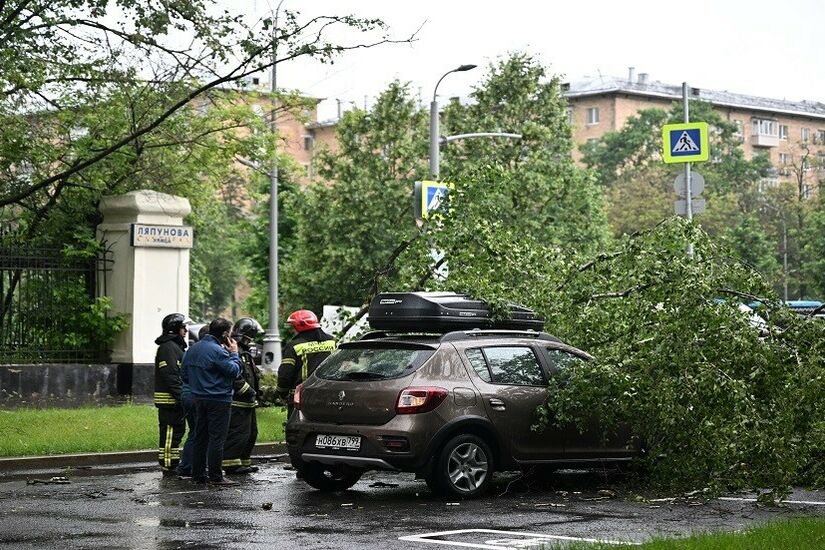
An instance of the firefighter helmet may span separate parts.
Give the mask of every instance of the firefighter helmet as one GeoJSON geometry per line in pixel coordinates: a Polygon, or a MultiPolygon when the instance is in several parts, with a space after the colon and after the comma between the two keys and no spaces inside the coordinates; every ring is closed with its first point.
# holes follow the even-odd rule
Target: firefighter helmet
{"type": "Polygon", "coordinates": [[[233,337],[237,337],[242,336],[254,340],[263,330],[257,320],[247,317],[237,320],[232,330],[233,337]]]}
{"type": "Polygon", "coordinates": [[[321,328],[317,316],[312,311],[306,310],[297,310],[290,315],[287,321],[298,333],[314,329],[321,328]]]}
{"type": "Polygon", "coordinates": [[[162,330],[164,334],[174,334],[178,333],[180,329],[184,327],[191,322],[186,316],[180,313],[173,313],[164,317],[162,321],[162,330]]]}

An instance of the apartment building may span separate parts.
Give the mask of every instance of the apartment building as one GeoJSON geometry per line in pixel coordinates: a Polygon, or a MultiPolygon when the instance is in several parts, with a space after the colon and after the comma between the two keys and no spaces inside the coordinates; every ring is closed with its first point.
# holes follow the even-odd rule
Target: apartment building
{"type": "MultiPolygon", "coordinates": [[[[766,181],[768,185],[795,178],[801,172],[806,184],[806,193],[810,194],[820,179],[825,178],[825,103],[774,99],[692,87],[689,92],[691,98],[707,101],[725,118],[737,126],[745,156],[767,155],[775,169],[766,181]]],[[[563,85],[569,103],[574,142],[579,144],[602,137],[606,132],[619,130],[629,118],[642,109],[655,108],[669,110],[674,102],[682,100],[682,86],[650,80],[646,73],[635,75],[632,68],[627,78],[603,77],[589,78],[563,85]]],[[[574,151],[574,158],[581,159],[580,152],[574,151]]]]}

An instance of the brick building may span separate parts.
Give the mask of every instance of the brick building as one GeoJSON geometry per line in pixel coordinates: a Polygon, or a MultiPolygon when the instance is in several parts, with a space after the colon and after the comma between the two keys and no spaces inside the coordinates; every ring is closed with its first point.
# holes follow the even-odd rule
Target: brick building
{"type": "MultiPolygon", "coordinates": [[[[747,159],[759,154],[767,155],[776,170],[766,182],[774,184],[779,181],[794,179],[796,174],[803,172],[808,195],[825,174],[825,103],[773,99],[699,88],[690,88],[690,97],[711,103],[720,114],[739,128],[743,149],[747,159]]],[[[669,110],[675,101],[681,101],[683,87],[649,80],[648,75],[642,72],[636,77],[632,68],[627,78],[599,77],[564,84],[564,93],[569,103],[574,142],[578,144],[602,137],[606,132],[619,130],[629,118],[642,109],[653,108],[669,110]]],[[[582,155],[576,150],[573,156],[578,160],[582,155]]]]}

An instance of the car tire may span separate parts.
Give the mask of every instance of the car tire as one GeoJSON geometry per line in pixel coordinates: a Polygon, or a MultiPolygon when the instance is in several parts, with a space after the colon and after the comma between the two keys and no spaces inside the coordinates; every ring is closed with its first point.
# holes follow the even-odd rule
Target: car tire
{"type": "Polygon", "coordinates": [[[317,463],[304,463],[297,469],[302,480],[312,487],[323,492],[334,492],[347,490],[357,483],[361,478],[363,471],[354,469],[344,465],[329,465],[317,463]]]}
{"type": "Polygon", "coordinates": [[[494,470],[493,455],[489,446],[482,438],[471,434],[463,434],[450,439],[442,448],[436,459],[433,467],[426,478],[428,487],[441,496],[451,498],[471,498],[482,494],[489,488],[494,470]]]}

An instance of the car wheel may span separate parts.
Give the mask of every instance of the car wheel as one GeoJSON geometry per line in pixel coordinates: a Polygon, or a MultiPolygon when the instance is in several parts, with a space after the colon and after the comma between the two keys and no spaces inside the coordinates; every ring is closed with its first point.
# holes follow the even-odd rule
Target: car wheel
{"type": "Polygon", "coordinates": [[[437,458],[434,468],[427,477],[427,484],[435,492],[446,497],[472,497],[482,494],[490,485],[494,469],[492,452],[484,440],[474,435],[466,434],[454,437],[445,444],[437,458]]]}

